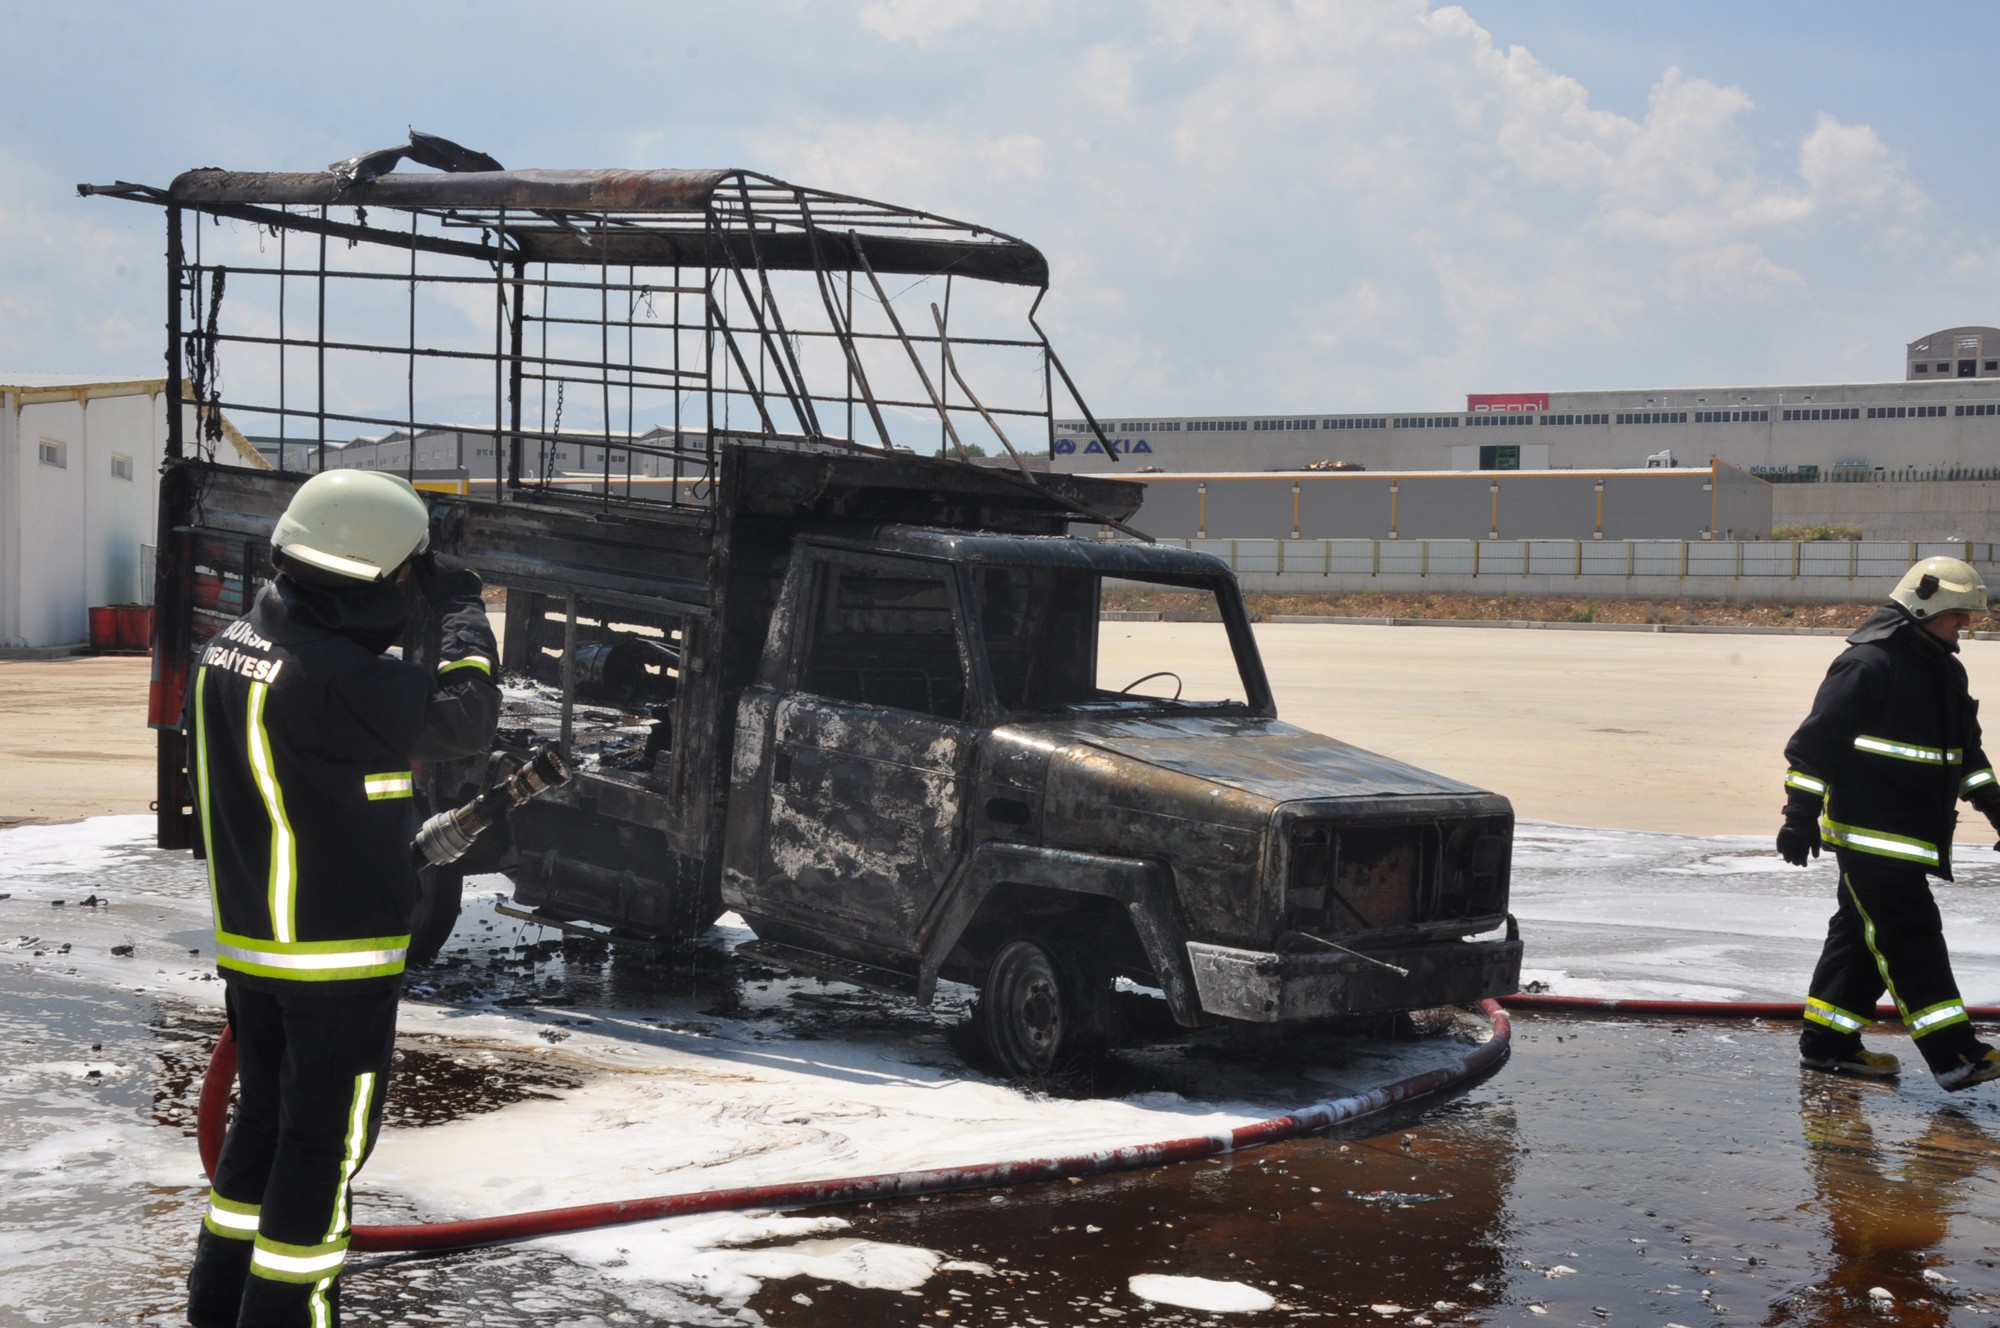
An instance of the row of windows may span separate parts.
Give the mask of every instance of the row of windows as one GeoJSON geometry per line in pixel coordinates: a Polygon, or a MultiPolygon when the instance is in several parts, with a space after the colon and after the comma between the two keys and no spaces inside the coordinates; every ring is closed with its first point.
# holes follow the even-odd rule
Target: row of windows
{"type": "MultiPolygon", "coordinates": [[[[67,441],[42,438],[38,446],[38,459],[41,465],[67,469],[67,441]]],[[[129,481],[133,479],[133,460],[129,455],[112,454],[109,459],[109,470],[113,478],[129,481]]]]}
{"type": "MultiPolygon", "coordinates": [[[[1126,432],[1217,431],[1278,431],[1401,428],[1456,428],[1462,422],[1468,426],[1600,426],[1614,422],[1609,413],[1585,413],[1483,412],[1463,417],[1435,417],[1220,420],[1177,422],[1124,422],[1114,427],[1126,432]]],[[[1771,419],[1767,407],[1724,410],[1624,412],[1614,416],[1619,425],[1766,423],[1771,419]]],[[[1867,407],[1866,419],[1945,417],[1947,406],[1941,405],[1867,407]]],[[[1861,419],[1860,407],[1786,409],[1781,416],[1786,421],[1861,419]]],[[[2000,415],[2000,403],[1953,406],[1950,413],[1957,416],[2000,415]]],[[[1083,431],[1086,426],[1067,422],[1057,427],[1066,431],[1083,431]]]]}
{"type": "MultiPolygon", "coordinates": [[[[1986,360],[1983,367],[1983,371],[1988,372],[2000,371],[2000,360],[1986,360]]],[[[1927,374],[1931,368],[1930,363],[1915,363],[1912,367],[1915,374],[1927,374]]],[[[1952,365],[1948,362],[1939,362],[1934,366],[1937,374],[1946,374],[1951,372],[1952,365]]],[[[1964,373],[1964,365],[1961,370],[1962,376],[1970,376],[1964,373]]]]}

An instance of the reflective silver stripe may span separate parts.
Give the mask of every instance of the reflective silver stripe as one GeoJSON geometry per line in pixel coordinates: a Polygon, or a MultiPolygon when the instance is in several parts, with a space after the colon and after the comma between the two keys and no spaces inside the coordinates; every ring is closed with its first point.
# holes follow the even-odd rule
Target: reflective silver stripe
{"type": "Polygon", "coordinates": [[[1823,816],[1821,822],[1822,835],[1826,841],[1837,846],[1849,847],[1905,860],[1937,865],[1942,859],[1936,847],[1926,842],[1841,824],[1823,816]]]}
{"type": "Polygon", "coordinates": [[[296,1276],[301,1275],[314,1276],[337,1270],[343,1265],[346,1257],[346,1248],[307,1256],[283,1254],[270,1249],[260,1242],[252,1254],[252,1268],[296,1276]]]}
{"type": "Polygon", "coordinates": [[[1908,1026],[1913,1035],[1921,1033],[1939,1024],[1963,1020],[1968,1018],[1965,1008],[1961,1003],[1955,1001],[1938,1005],[1910,1019],[1908,1026]]]}
{"type": "Polygon", "coordinates": [[[413,796],[413,773],[405,771],[373,774],[364,777],[364,792],[369,801],[413,796]]]}
{"type": "Polygon", "coordinates": [[[1809,998],[1806,1003],[1805,1016],[1809,1021],[1821,1023],[1848,1032],[1857,1032],[1864,1028],[1866,1021],[1817,998],[1809,998]]]}
{"type": "Polygon", "coordinates": [[[1827,784],[1823,781],[1795,770],[1788,771],[1785,781],[1786,786],[1817,794],[1824,796],[1827,790],[1827,784]]]}
{"type": "Polygon", "coordinates": [[[209,1222],[213,1225],[235,1231],[255,1233],[259,1224],[259,1217],[256,1212],[244,1213],[234,1211],[221,1207],[212,1198],[207,1215],[209,1222]]]}
{"type": "Polygon", "coordinates": [[[437,671],[442,674],[462,668],[476,668],[490,675],[492,671],[491,662],[487,657],[476,655],[469,655],[458,659],[442,663],[437,671]]]}
{"type": "Polygon", "coordinates": [[[346,1234],[350,1228],[349,1209],[352,1179],[367,1152],[369,1112],[376,1077],[374,1072],[365,1072],[356,1076],[343,1152],[343,1162],[333,1212],[326,1239],[332,1241],[346,1234]]]}
{"type": "Polygon", "coordinates": [[[250,685],[247,707],[247,744],[251,765],[271,823],[269,902],[274,939],[282,943],[294,940],[297,878],[296,843],[285,808],[283,795],[275,775],[275,765],[262,715],[269,684],[258,682],[250,685]]]}
{"type": "Polygon", "coordinates": [[[1980,787],[1997,782],[1995,772],[1990,768],[1985,768],[1967,775],[1961,782],[1961,792],[1969,792],[1980,787]]]}
{"type": "Polygon", "coordinates": [[[1854,747],[1859,750],[1921,763],[1936,764],[1945,764],[1948,758],[1944,750],[1896,742],[1866,735],[1859,735],[1853,741],[1854,747]]]}
{"type": "Polygon", "coordinates": [[[300,971],[360,968],[403,962],[408,947],[351,951],[298,953],[279,950],[263,950],[217,943],[217,959],[230,959],[267,967],[300,971]]]}

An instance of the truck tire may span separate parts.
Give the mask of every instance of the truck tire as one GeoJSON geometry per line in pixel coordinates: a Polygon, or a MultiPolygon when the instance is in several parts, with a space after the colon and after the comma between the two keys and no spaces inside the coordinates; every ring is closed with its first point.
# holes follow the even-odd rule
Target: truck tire
{"type": "Polygon", "coordinates": [[[1082,947],[1040,936],[1023,936],[1008,941],[995,952],[987,968],[974,1018],[984,1046],[1002,1074],[1010,1078],[1033,1078],[1096,1059],[1109,1048],[1112,1020],[1110,978],[1082,947]]]}
{"type": "Polygon", "coordinates": [[[453,866],[427,866],[419,871],[419,898],[412,920],[412,934],[405,965],[410,968],[428,967],[434,962],[451,934],[460,913],[465,872],[453,866]]]}

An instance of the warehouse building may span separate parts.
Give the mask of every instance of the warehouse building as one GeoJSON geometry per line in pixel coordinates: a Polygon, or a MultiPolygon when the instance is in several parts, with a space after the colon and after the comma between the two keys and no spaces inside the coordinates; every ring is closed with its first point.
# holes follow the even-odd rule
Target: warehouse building
{"type": "Polygon", "coordinates": [[[165,433],[165,380],[103,375],[0,373],[0,649],[68,646],[86,641],[89,607],[139,602],[147,591],[144,552],[155,544],[158,472],[165,433]]]}
{"type": "Polygon", "coordinates": [[[1103,440],[1081,418],[1058,421],[1051,460],[1057,470],[1110,472],[1121,468],[1105,458],[1106,447],[1142,467],[1168,472],[1318,469],[1421,471],[1591,470],[1706,465],[1712,457],[1776,480],[1965,478],[1965,472],[2000,474],[2000,329],[1962,326],[1909,342],[1903,382],[1550,392],[1469,393],[1461,410],[1099,419],[1103,440]]]}

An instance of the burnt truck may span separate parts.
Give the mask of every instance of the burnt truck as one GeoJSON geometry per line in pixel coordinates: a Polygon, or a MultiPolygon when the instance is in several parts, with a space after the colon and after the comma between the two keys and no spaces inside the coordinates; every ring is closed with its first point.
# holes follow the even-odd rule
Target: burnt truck
{"type": "MultiPolygon", "coordinates": [[[[1151,990],[1177,1024],[1291,1025],[1468,1002],[1516,987],[1522,947],[1507,908],[1513,815],[1506,799],[1280,722],[1239,586],[1222,560],[1143,535],[1140,483],[1039,469],[1013,438],[1048,456],[1058,382],[1099,431],[1033,316],[1048,279],[1040,253],[990,229],[742,172],[507,171],[424,145],[438,174],[382,170],[382,153],[303,174],[189,171],[167,187],[85,187],[165,208],[169,267],[169,433],[158,546],[152,719],[159,732],[159,841],[193,847],[184,745],[174,725],[193,658],[270,574],[267,533],[306,472],[349,464],[394,469],[433,491],[433,539],[502,592],[505,711],[494,755],[419,770],[422,801],[453,806],[543,744],[559,742],[580,771],[447,868],[427,870],[412,954],[433,953],[449,932],[466,872],[504,872],[519,915],[636,944],[685,941],[733,909],[756,935],[738,949],[791,969],[930,1000],[941,979],[979,988],[974,1021],[1000,1070],[1035,1075],[1118,1039],[1118,983],[1151,990]],[[261,443],[285,468],[223,464],[230,439],[261,443]],[[931,295],[928,323],[900,315],[931,295]]],[[[420,615],[402,649],[421,662],[436,645],[420,615]]]]}

